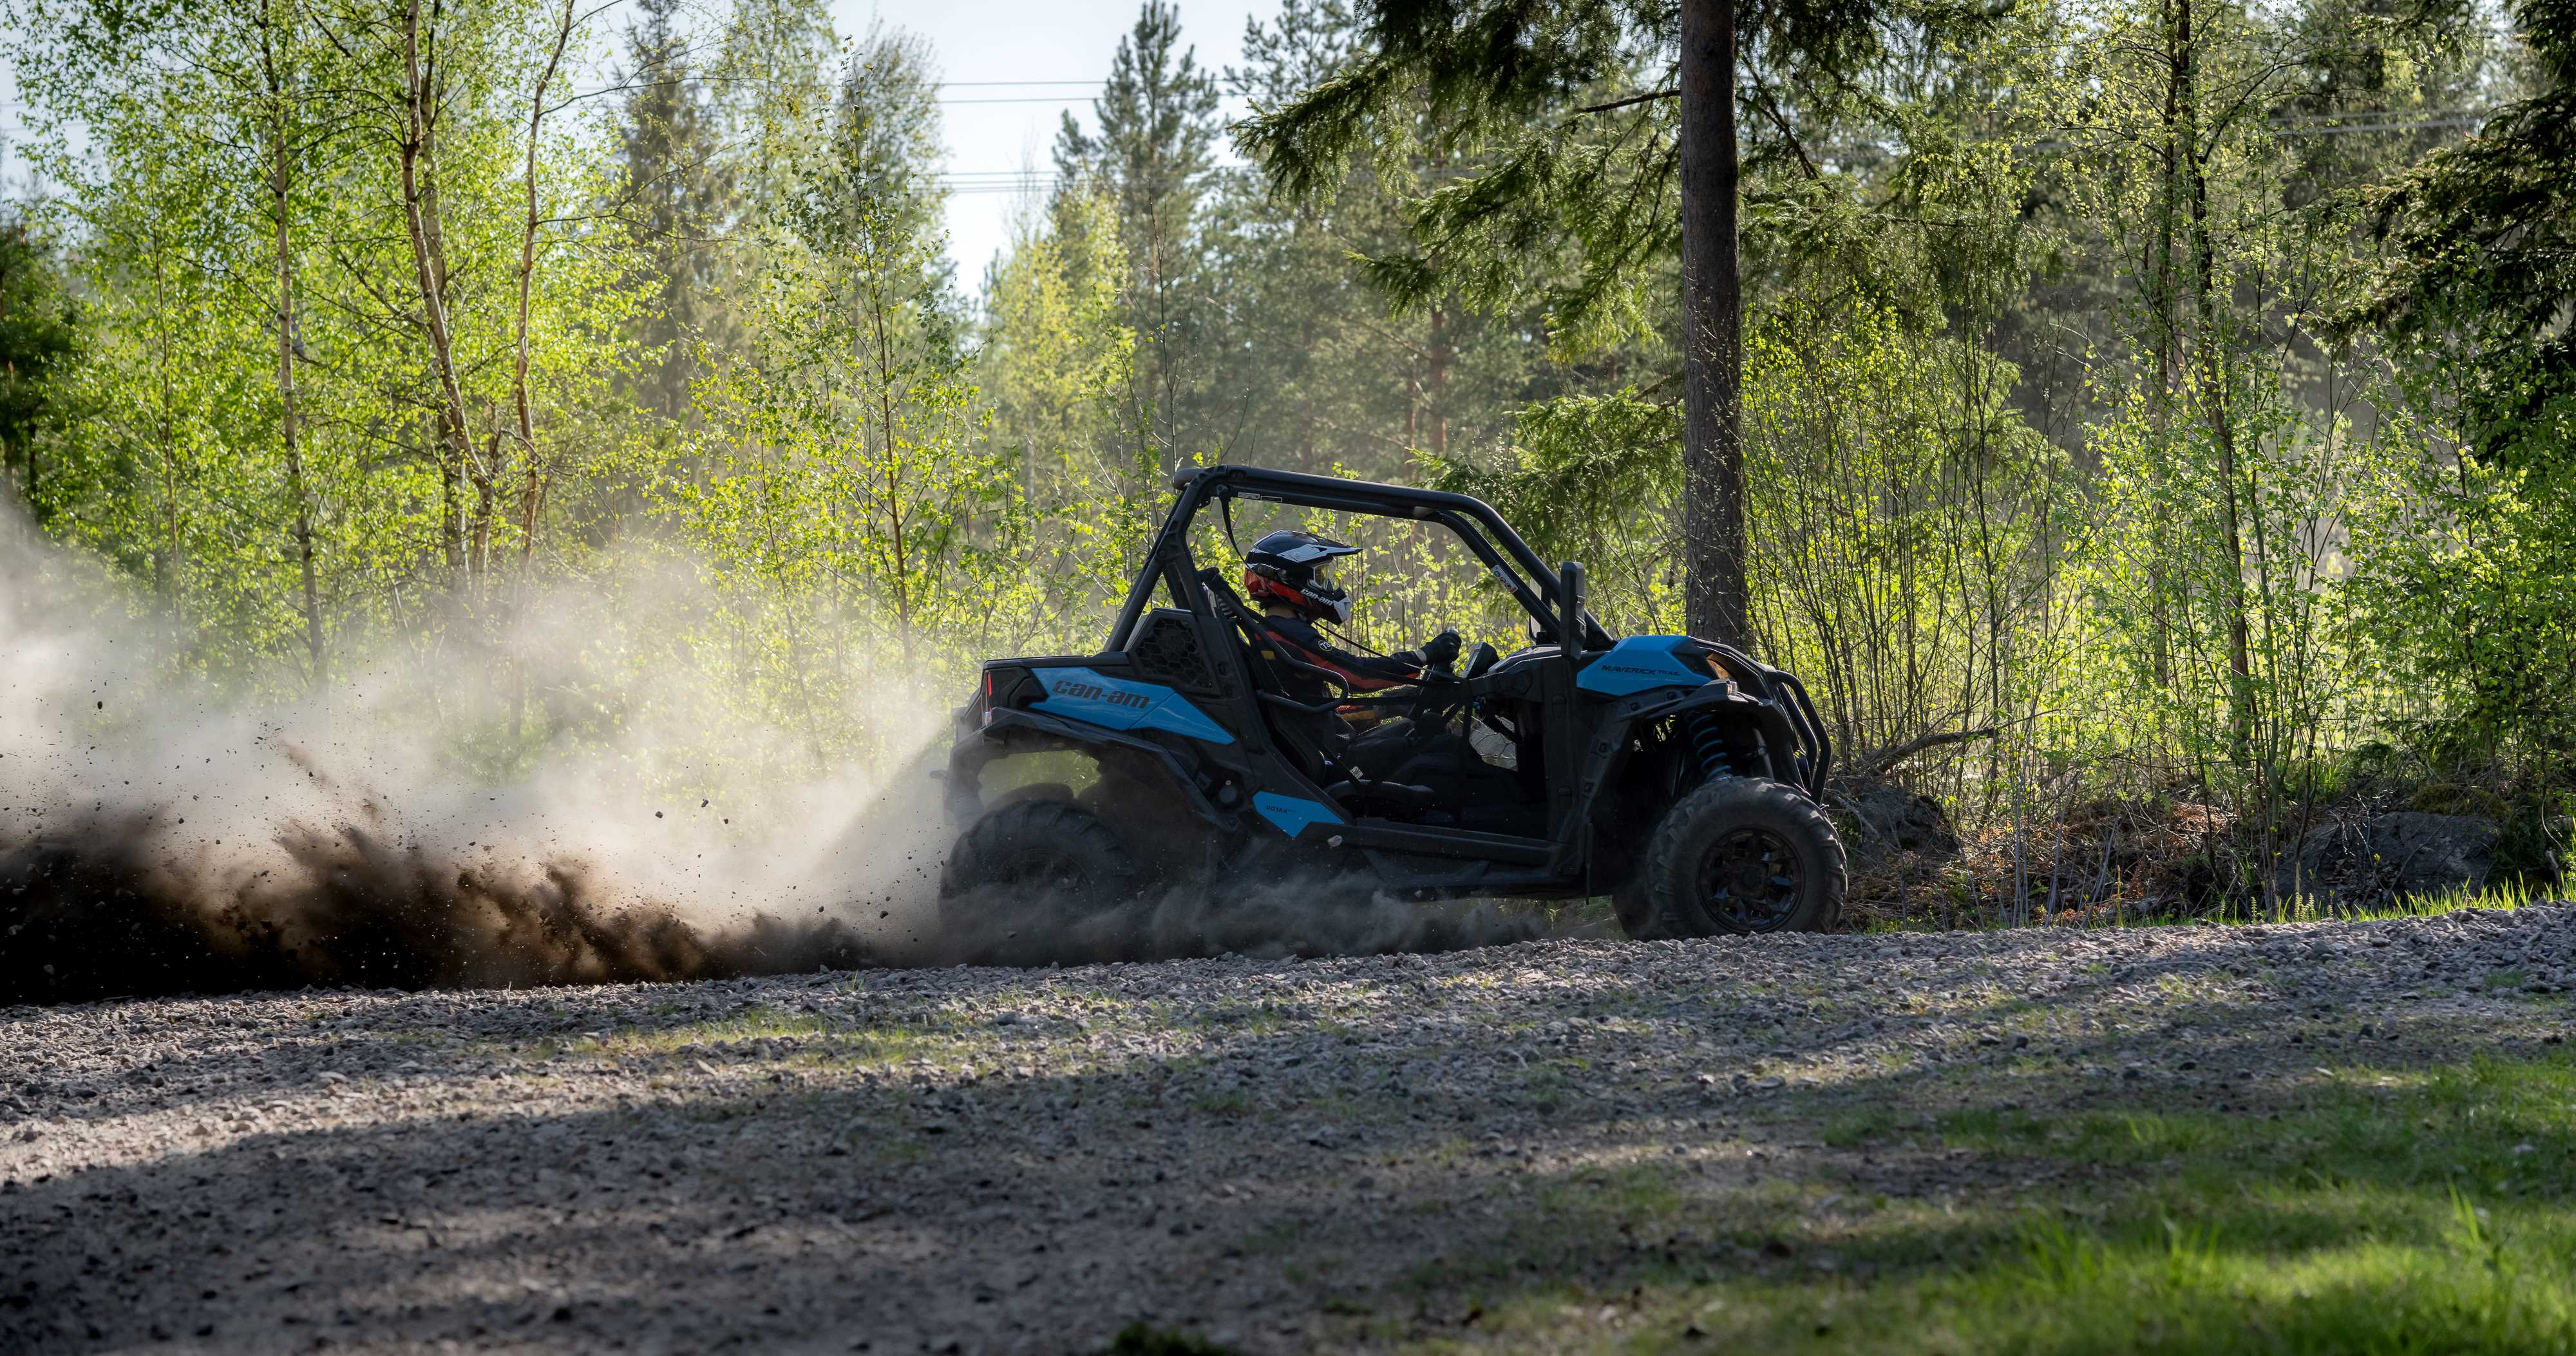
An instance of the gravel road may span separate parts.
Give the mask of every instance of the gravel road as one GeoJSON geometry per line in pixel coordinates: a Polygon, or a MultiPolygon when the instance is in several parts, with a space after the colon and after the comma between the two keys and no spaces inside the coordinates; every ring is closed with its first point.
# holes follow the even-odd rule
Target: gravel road
{"type": "Polygon", "coordinates": [[[1608,1325],[1636,1249],[1699,1253],[1718,1271],[1832,1264],[1750,1245],[1785,1199],[1832,1215],[1838,1201],[2041,1197],[2077,1169],[1886,1143],[1830,1148],[1836,1117],[1908,1118],[1968,1107],[2200,1106],[2253,1114],[2345,1069],[2413,1066],[2563,1038],[2576,978],[2576,904],[2420,920],[2268,927],[1803,937],[1693,943],[1540,942],[1441,955],[830,973],[732,982],[493,992],[316,992],[0,1009],[0,1351],[1091,1351],[1137,1320],[1255,1352],[1380,1349],[1433,1335],[1474,1342],[1474,1299],[1522,1284],[1601,1288],[1608,1325]],[[1643,1164],[1682,1195],[1706,1230],[1645,1239],[1629,1233],[1614,1192],[1568,1193],[1643,1164]]]}

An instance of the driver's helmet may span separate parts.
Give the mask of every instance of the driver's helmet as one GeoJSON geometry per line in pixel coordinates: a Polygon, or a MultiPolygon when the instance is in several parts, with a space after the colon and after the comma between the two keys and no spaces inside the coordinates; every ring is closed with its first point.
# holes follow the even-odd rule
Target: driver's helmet
{"type": "Polygon", "coordinates": [[[1243,581],[1246,594],[1257,605],[1272,602],[1283,603],[1309,619],[1348,624],[1352,604],[1348,594],[1320,572],[1320,567],[1333,558],[1357,554],[1362,549],[1304,532],[1282,530],[1263,535],[1246,553],[1243,581]]]}

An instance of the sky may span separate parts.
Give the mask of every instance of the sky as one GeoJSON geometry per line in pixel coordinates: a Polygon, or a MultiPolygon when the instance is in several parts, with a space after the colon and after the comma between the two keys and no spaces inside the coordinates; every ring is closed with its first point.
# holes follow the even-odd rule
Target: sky
{"type": "MultiPolygon", "coordinates": [[[[979,287],[987,263],[1006,246],[1011,213],[1026,195],[1023,171],[1051,172],[1051,149],[1061,115],[1070,109],[1086,121],[1119,41],[1133,26],[1143,0],[837,0],[834,24],[845,37],[865,32],[872,18],[918,33],[929,41],[944,72],[942,96],[951,192],[948,214],[949,246],[959,282],[970,293],[979,287]]],[[[1248,17],[1271,18],[1279,0],[1179,0],[1185,42],[1211,73],[1241,61],[1241,37],[1248,17]]],[[[1243,112],[1242,104],[1231,101],[1221,111],[1230,118],[1243,112]]],[[[1220,146],[1221,157],[1232,160],[1231,148],[1220,146]]]]}

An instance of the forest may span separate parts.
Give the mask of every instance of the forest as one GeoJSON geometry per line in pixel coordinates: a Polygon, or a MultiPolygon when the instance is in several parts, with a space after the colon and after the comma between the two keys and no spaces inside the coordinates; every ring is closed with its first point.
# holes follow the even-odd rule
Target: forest
{"type": "MultiPolygon", "coordinates": [[[[647,0],[611,12],[553,0],[5,1],[22,109],[0,242],[0,442],[10,496],[47,538],[110,574],[173,678],[235,700],[322,703],[372,683],[469,778],[640,729],[703,729],[710,704],[781,735],[737,754],[790,777],[882,763],[991,656],[1094,649],[1182,466],[1234,462],[1464,489],[1493,500],[1550,559],[1582,559],[1612,630],[1680,632],[1688,619],[1678,5],[1665,0],[1288,0],[1244,33],[1241,66],[1203,62],[1165,0],[1144,3],[1093,105],[1067,116],[1002,253],[969,278],[947,262],[940,54],[893,24],[838,34],[816,0],[647,0]]],[[[2559,881],[2576,791],[2576,14],[2571,0],[1742,0],[1733,9],[1743,640],[1812,687],[1855,788],[1892,780],[1940,805],[1953,851],[1893,854],[1854,907],[1991,924],[2128,912],[2283,917],[2311,907],[2300,845],[2335,818],[2402,810],[2491,821],[2496,881],[2541,890],[2559,881]]],[[[1359,638],[1392,650],[1446,624],[1502,642],[1520,623],[1470,562],[1385,543],[1355,569],[1359,638]]]]}

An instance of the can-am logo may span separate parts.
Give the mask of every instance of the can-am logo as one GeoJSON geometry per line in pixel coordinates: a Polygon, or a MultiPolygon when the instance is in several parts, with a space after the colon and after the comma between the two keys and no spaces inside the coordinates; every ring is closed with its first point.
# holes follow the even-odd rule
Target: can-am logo
{"type": "Polygon", "coordinates": [[[1050,686],[1050,695],[1072,699],[1098,701],[1114,705],[1143,709],[1151,705],[1150,699],[1138,693],[1112,691],[1094,684],[1078,681],[1061,681],[1050,686]]]}

